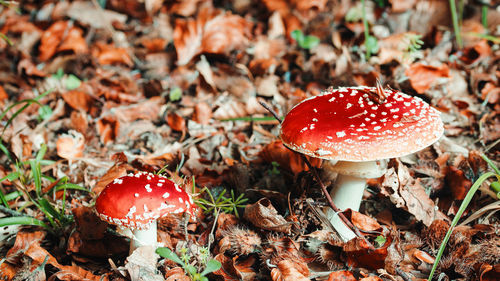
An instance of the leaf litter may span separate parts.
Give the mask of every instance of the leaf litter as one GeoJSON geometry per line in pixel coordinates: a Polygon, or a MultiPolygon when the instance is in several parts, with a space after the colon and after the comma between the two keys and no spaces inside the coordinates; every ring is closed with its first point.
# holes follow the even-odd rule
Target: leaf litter
{"type": "MultiPolygon", "coordinates": [[[[498,9],[467,0],[461,24],[464,48],[457,47],[448,1],[367,1],[365,18],[379,50],[367,58],[365,51],[362,6],[353,1],[147,1],[24,1],[19,5],[13,2],[0,8],[1,32],[10,43],[1,39],[0,92],[2,135],[0,163],[0,219],[40,221],[48,227],[28,225],[0,227],[0,280],[190,280],[190,273],[171,260],[158,257],[154,248],[143,247],[128,255],[129,234],[100,220],[93,211],[94,198],[114,179],[136,171],[163,172],[204,202],[222,206],[188,219],[173,215],[160,219],[158,241],[184,258],[200,273],[211,258],[220,262],[221,268],[208,274],[210,280],[424,280],[428,276],[446,232],[473,183],[489,169],[481,153],[499,165],[500,90],[498,9]],[[315,178],[301,156],[285,148],[278,138],[279,125],[258,102],[264,100],[282,117],[297,103],[331,86],[374,85],[377,78],[393,88],[424,99],[441,112],[446,134],[437,144],[410,156],[391,160],[387,172],[379,179],[369,179],[360,212],[347,210],[343,213],[366,237],[341,242],[321,215],[327,205],[315,178]],[[298,34],[320,43],[296,42],[298,34]],[[240,205],[232,205],[238,197],[247,199],[240,205]],[[482,25],[481,8],[487,11],[482,25]]],[[[499,206],[493,178],[481,185],[449,240],[437,268],[441,280],[498,280],[500,275],[499,206]]],[[[330,188],[337,176],[321,169],[323,160],[308,158],[330,188]]]]}

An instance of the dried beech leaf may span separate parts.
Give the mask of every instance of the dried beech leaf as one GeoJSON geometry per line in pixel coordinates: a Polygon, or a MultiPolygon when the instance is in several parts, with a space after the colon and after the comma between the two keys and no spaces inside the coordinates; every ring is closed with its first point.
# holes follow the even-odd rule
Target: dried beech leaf
{"type": "Polygon", "coordinates": [[[177,114],[172,112],[167,115],[167,124],[175,131],[184,131],[186,128],[186,122],[184,118],[177,114]]]}
{"type": "Polygon", "coordinates": [[[439,78],[446,78],[450,77],[450,71],[448,66],[445,63],[438,67],[424,64],[420,63],[414,63],[405,71],[405,75],[408,76],[412,87],[420,94],[422,94],[433,86],[435,81],[439,78]]]}
{"type": "Polygon", "coordinates": [[[245,19],[237,15],[234,15],[229,12],[224,13],[205,7],[200,11],[195,19],[177,19],[175,23],[174,36],[174,43],[177,54],[177,65],[185,65],[195,56],[202,53],[225,54],[232,50],[246,45],[248,41],[247,36],[249,24],[245,19]]]}
{"type": "Polygon", "coordinates": [[[93,51],[92,55],[98,59],[98,61],[101,65],[114,64],[123,64],[128,66],[132,66],[133,62],[131,58],[127,49],[119,47],[116,47],[111,44],[105,44],[97,42],[93,51]]]}
{"type": "Polygon", "coordinates": [[[328,279],[327,281],[335,281],[339,280],[346,281],[358,281],[350,271],[336,271],[329,274],[328,279]]]}
{"type": "Polygon", "coordinates": [[[365,231],[374,231],[381,230],[381,227],[379,223],[374,219],[368,216],[356,211],[350,210],[350,216],[348,215],[350,218],[352,223],[358,228],[365,231]]]}
{"type": "Polygon", "coordinates": [[[253,204],[247,205],[244,212],[244,218],[251,222],[255,226],[263,229],[275,231],[280,232],[289,233],[291,229],[291,223],[286,221],[282,216],[278,214],[276,210],[272,205],[269,199],[263,198],[257,202],[253,204]]]}
{"type": "Polygon", "coordinates": [[[41,37],[41,40],[39,48],[39,59],[42,61],[46,61],[52,57],[55,53],[68,27],[68,23],[65,21],[57,21],[50,26],[47,30],[45,30],[41,37]]]}
{"type": "Polygon", "coordinates": [[[309,281],[310,279],[308,278],[309,274],[309,270],[306,264],[302,262],[300,264],[294,260],[285,259],[281,261],[277,264],[277,268],[273,268],[271,272],[271,276],[273,281],[309,281]]]}
{"type": "Polygon", "coordinates": [[[106,144],[115,140],[119,133],[119,126],[120,124],[116,117],[112,116],[106,116],[104,117],[103,117],[97,121],[97,130],[100,137],[101,143],[106,144]]]}
{"type": "Polygon", "coordinates": [[[78,110],[82,110],[88,112],[90,109],[93,100],[91,96],[84,92],[79,90],[71,90],[62,93],[62,97],[67,104],[74,109],[78,110]]]}
{"type": "Polygon", "coordinates": [[[119,106],[114,108],[114,113],[117,118],[119,122],[128,123],[141,119],[146,120],[154,120],[158,119],[161,107],[162,101],[161,97],[154,97],[135,103],[131,105],[119,106]]]}
{"type": "Polygon", "coordinates": [[[69,130],[68,134],[63,134],[58,138],[56,143],[57,155],[64,159],[73,160],[78,158],[83,157],[83,152],[85,148],[85,140],[82,134],[78,132],[73,130],[69,130]]]}
{"type": "Polygon", "coordinates": [[[381,194],[387,196],[396,207],[405,209],[426,225],[430,225],[435,219],[447,219],[446,215],[437,209],[433,201],[429,197],[425,191],[424,187],[416,180],[411,177],[407,168],[398,160],[396,159],[391,161],[390,167],[383,177],[381,194]]]}
{"type": "MultiPolygon", "coordinates": [[[[303,160],[301,155],[287,148],[283,145],[281,140],[278,140],[266,145],[260,152],[259,156],[265,161],[269,163],[273,162],[277,162],[280,166],[282,168],[297,174],[303,171],[307,171],[309,170],[307,166],[303,160]]],[[[318,158],[314,158],[306,156],[310,162],[312,166],[317,168],[321,167],[322,160],[318,158]]]]}
{"type": "Polygon", "coordinates": [[[156,266],[159,255],[155,253],[156,247],[152,246],[142,246],[136,249],[135,249],[133,253],[127,258],[125,266],[132,280],[141,280],[162,281],[164,280],[162,276],[156,273],[156,266]]]}
{"type": "Polygon", "coordinates": [[[387,248],[391,245],[393,239],[389,236],[383,246],[374,250],[371,250],[366,243],[364,239],[355,238],[349,241],[344,245],[343,249],[347,256],[347,263],[352,267],[363,267],[367,268],[374,269],[384,268],[385,264],[385,260],[388,254],[387,248]]]}
{"type": "Polygon", "coordinates": [[[88,51],[88,47],[84,37],[83,36],[83,31],[79,28],[75,27],[71,27],[65,36],[62,42],[58,48],[57,49],[58,52],[67,51],[72,51],[76,54],[80,54],[87,53],[88,51]]]}
{"type": "Polygon", "coordinates": [[[96,214],[92,208],[84,206],[79,206],[71,210],[73,214],[77,229],[80,233],[84,239],[99,239],[103,238],[107,228],[107,223],[101,220],[96,214]]]}
{"type": "Polygon", "coordinates": [[[167,270],[164,277],[166,281],[191,281],[191,278],[188,277],[185,272],[183,268],[179,267],[174,267],[174,268],[167,270]]]}

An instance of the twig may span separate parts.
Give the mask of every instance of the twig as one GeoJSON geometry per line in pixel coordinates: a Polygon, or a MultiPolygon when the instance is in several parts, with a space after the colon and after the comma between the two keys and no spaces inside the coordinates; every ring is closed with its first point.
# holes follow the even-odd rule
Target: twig
{"type": "MultiPolygon", "coordinates": [[[[364,239],[368,247],[373,250],[375,249],[373,245],[369,242],[359,230],[359,229],[352,224],[343,213],[340,209],[337,208],[328,192],[326,187],[323,183],[315,167],[314,168],[304,154],[299,154],[301,155],[302,159],[306,164],[316,180],[319,184],[325,197],[326,197],[328,203],[335,213],[337,213],[339,217],[347,227],[351,229],[359,238],[364,239]]],[[[277,114],[268,104],[263,101],[258,102],[267,110],[281,123],[282,121],[280,117],[277,114]]],[[[289,149],[296,153],[298,152],[289,149]]]]}

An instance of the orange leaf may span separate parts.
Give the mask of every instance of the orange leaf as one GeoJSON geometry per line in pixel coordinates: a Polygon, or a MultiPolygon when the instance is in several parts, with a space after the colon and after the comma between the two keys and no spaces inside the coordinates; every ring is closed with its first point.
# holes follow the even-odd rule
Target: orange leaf
{"type": "MultiPolygon", "coordinates": [[[[281,140],[277,140],[265,146],[261,151],[259,155],[263,160],[269,163],[276,162],[281,166],[279,167],[292,172],[296,174],[309,169],[302,159],[302,156],[298,153],[292,151],[287,148],[283,145],[281,140]]],[[[318,168],[321,167],[322,160],[318,158],[314,158],[306,157],[310,160],[311,165],[318,168]]]]}
{"type": "Polygon", "coordinates": [[[98,41],[95,45],[97,48],[93,50],[93,55],[98,58],[99,63],[103,65],[112,64],[124,64],[132,67],[133,63],[127,50],[124,48],[115,47],[111,44],[105,44],[98,41]]]}
{"type": "Polygon", "coordinates": [[[64,34],[68,27],[68,23],[65,21],[57,21],[50,26],[41,36],[41,42],[39,48],[39,58],[41,61],[45,61],[51,58],[56,52],[58,46],[63,38],[64,34]]]}
{"type": "Polygon", "coordinates": [[[185,65],[195,56],[202,53],[225,54],[232,50],[245,45],[248,41],[247,36],[250,24],[243,18],[237,15],[234,15],[229,12],[224,13],[216,11],[209,7],[205,7],[199,13],[196,19],[177,19],[175,23],[174,36],[174,44],[177,54],[177,65],[185,65]]]}
{"type": "Polygon", "coordinates": [[[70,160],[82,157],[85,146],[84,138],[82,134],[76,131],[70,130],[68,134],[63,134],[58,138],[56,143],[57,155],[63,158],[70,160]]]}
{"type": "Polygon", "coordinates": [[[71,27],[60,46],[57,49],[57,51],[72,51],[76,54],[87,53],[88,51],[88,47],[83,36],[83,31],[79,28],[75,27],[71,27]]]}
{"type": "Polygon", "coordinates": [[[109,116],[105,116],[98,120],[97,125],[97,129],[99,136],[100,134],[100,139],[103,144],[106,144],[115,140],[118,135],[119,131],[119,122],[115,117],[109,116]]]}
{"type": "Polygon", "coordinates": [[[412,87],[420,94],[421,94],[428,90],[438,78],[446,77],[450,77],[449,69],[447,65],[443,64],[439,67],[427,65],[420,63],[414,63],[405,71],[405,75],[408,76],[412,87]]]}
{"type": "Polygon", "coordinates": [[[175,131],[184,131],[186,127],[186,122],[184,118],[175,113],[169,113],[167,116],[167,122],[170,127],[175,131]]]}
{"type": "Polygon", "coordinates": [[[331,273],[330,274],[327,281],[358,281],[350,271],[336,271],[331,273]]]}
{"type": "Polygon", "coordinates": [[[381,247],[374,250],[371,250],[366,243],[364,239],[355,238],[349,241],[344,245],[343,249],[347,256],[347,262],[349,266],[354,267],[363,267],[371,269],[375,269],[384,268],[385,264],[385,259],[388,253],[387,249],[391,244],[392,240],[390,236],[387,236],[385,244],[381,247]]]}
{"type": "Polygon", "coordinates": [[[466,178],[464,172],[452,166],[448,166],[446,169],[446,173],[445,180],[449,187],[452,193],[453,199],[458,200],[463,200],[472,185],[472,182],[466,178]]]}
{"type": "Polygon", "coordinates": [[[85,92],[78,90],[73,90],[62,93],[62,97],[67,104],[74,109],[78,110],[82,110],[86,112],[90,111],[91,102],[92,104],[92,97],[85,93],[85,92]]]}
{"type": "Polygon", "coordinates": [[[160,52],[164,50],[168,43],[167,40],[166,40],[162,38],[145,38],[141,40],[141,44],[150,52],[160,52]]]}
{"type": "Polygon", "coordinates": [[[376,231],[381,229],[381,227],[379,223],[374,219],[368,216],[356,211],[350,210],[350,218],[353,224],[358,228],[365,231],[376,231]]]}

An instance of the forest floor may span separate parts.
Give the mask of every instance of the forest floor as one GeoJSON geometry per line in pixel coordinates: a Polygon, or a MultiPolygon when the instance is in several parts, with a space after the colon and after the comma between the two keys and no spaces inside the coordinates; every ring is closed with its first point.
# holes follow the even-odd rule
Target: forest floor
{"type": "MultiPolygon", "coordinates": [[[[500,158],[500,7],[492,1],[457,1],[457,8],[444,0],[398,0],[380,1],[304,0],[169,1],[155,0],[31,1],[0,1],[0,83],[0,280],[426,280],[436,262],[435,280],[500,280],[500,177],[497,168],[500,158]],[[423,100],[439,111],[446,131],[436,143],[414,154],[390,160],[384,176],[368,180],[360,210],[343,212],[361,235],[347,242],[340,240],[324,215],[329,207],[319,183],[300,155],[286,148],[280,139],[279,123],[259,102],[266,102],[281,118],[301,101],[334,86],[375,86],[377,82],[423,100]],[[129,240],[118,227],[102,222],[94,211],[95,198],[113,179],[141,171],[156,173],[160,171],[192,194],[199,207],[196,217],[169,215],[158,221],[158,241],[177,254],[142,246],[129,256],[129,240]],[[454,219],[456,224],[441,255],[438,251],[454,219]]],[[[335,185],[335,175],[322,169],[323,160],[307,157],[328,189],[335,185]]]]}

